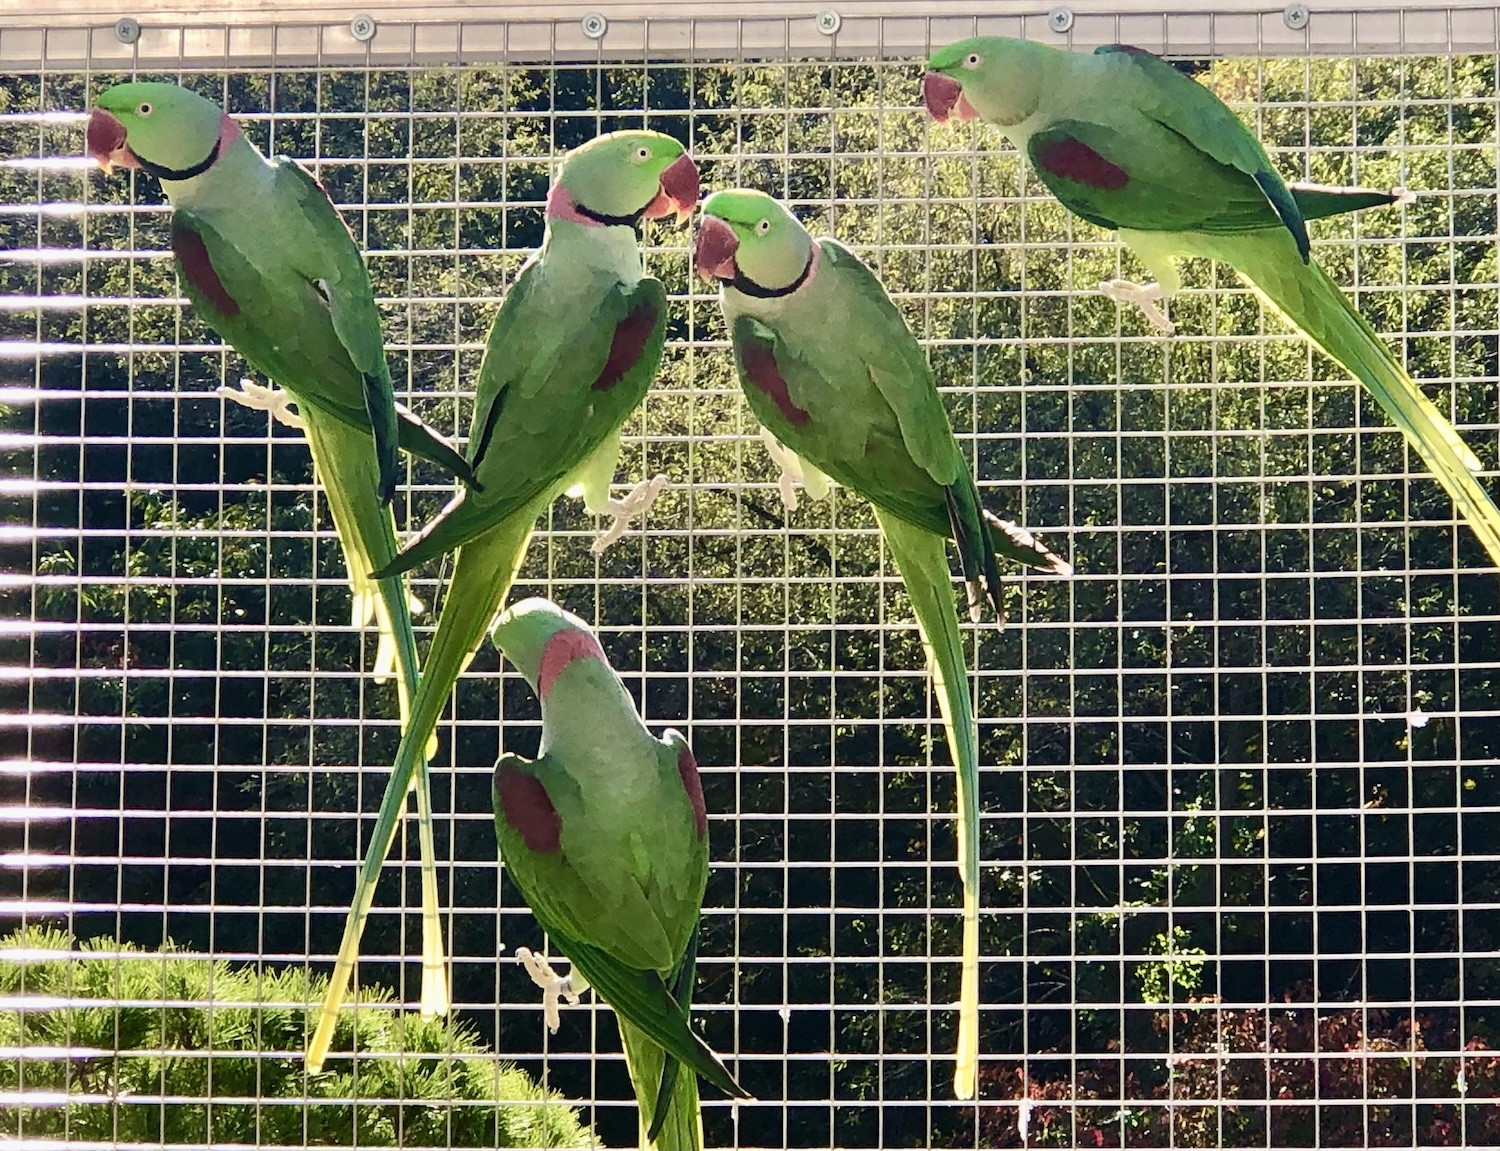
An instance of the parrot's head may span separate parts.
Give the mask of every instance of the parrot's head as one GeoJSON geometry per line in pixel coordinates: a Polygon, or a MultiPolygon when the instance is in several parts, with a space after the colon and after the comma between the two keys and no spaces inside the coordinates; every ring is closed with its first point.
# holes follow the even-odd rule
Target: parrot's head
{"type": "Polygon", "coordinates": [[[543,598],[529,598],[510,607],[497,618],[490,632],[491,640],[523,675],[544,705],[558,676],[576,660],[597,661],[613,679],[614,674],[595,635],[584,621],[543,598]]]}
{"type": "Polygon", "coordinates": [[[1019,124],[1037,112],[1049,77],[1049,67],[1060,51],[1047,45],[1005,37],[980,37],[960,41],[935,52],[928,61],[923,84],[923,100],[931,116],[938,121],[978,118],[1001,127],[1019,124]]]}
{"type": "Polygon", "coordinates": [[[795,284],[807,276],[813,252],[813,240],[796,217],[778,201],[763,192],[746,189],[716,191],[705,201],[695,249],[695,266],[700,276],[711,282],[715,280],[741,287],[775,292],[795,284]]]}
{"type": "Polygon", "coordinates": [[[697,168],[681,143],[671,136],[648,130],[626,130],[602,135],[566,154],[549,193],[548,215],[598,224],[627,224],[674,215],[679,223],[692,216],[700,193],[697,168]]]}
{"type": "Polygon", "coordinates": [[[160,179],[185,179],[207,170],[238,133],[237,125],[217,105],[193,92],[171,83],[143,82],[113,86],[100,95],[87,123],[86,151],[107,173],[116,165],[144,170],[160,179]]]}

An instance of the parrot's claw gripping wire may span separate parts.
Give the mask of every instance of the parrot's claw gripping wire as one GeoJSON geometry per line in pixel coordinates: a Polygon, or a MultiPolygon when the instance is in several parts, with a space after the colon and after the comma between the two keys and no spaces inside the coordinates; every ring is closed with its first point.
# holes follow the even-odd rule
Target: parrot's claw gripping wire
{"type": "Polygon", "coordinates": [[[292,408],[294,400],[290,393],[275,387],[265,387],[242,377],[239,390],[224,385],[217,389],[217,394],[251,409],[268,411],[277,422],[294,429],[303,430],[305,426],[303,420],[292,408]]]}
{"type": "Polygon", "coordinates": [[[580,1003],[580,996],[573,988],[571,975],[559,976],[553,969],[547,959],[524,947],[518,947],[515,954],[517,961],[522,964],[535,985],[543,991],[543,1005],[545,1022],[549,1032],[556,1034],[560,1026],[560,999],[566,999],[571,1006],[580,1003]]]}
{"type": "Polygon", "coordinates": [[[1161,284],[1157,283],[1142,285],[1121,279],[1113,279],[1099,283],[1099,291],[1107,297],[1121,304],[1138,308],[1152,326],[1163,335],[1173,335],[1176,328],[1159,304],[1164,301],[1165,294],[1161,284]]]}
{"type": "Polygon", "coordinates": [[[610,498],[607,503],[605,514],[613,517],[613,523],[590,545],[593,555],[600,555],[610,546],[624,536],[632,520],[644,516],[669,482],[668,477],[661,473],[636,485],[620,499],[610,498]]]}

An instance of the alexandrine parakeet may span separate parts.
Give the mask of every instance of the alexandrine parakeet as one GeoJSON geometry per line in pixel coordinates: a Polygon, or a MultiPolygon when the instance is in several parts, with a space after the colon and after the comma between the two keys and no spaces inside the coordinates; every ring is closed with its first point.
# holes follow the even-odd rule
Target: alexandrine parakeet
{"type": "Polygon", "coordinates": [[[1401,194],[1286,185],[1254,134],[1209,90],[1150,53],[1116,44],[1082,55],[1020,40],[992,37],[954,43],[932,55],[924,85],[925,104],[936,119],[975,117],[999,127],[1029,159],[1039,177],[1067,208],[1092,223],[1115,230],[1160,282],[1145,290],[1148,295],[1171,295],[1178,287],[1177,257],[1203,257],[1230,264],[1263,300],[1365,385],[1441,482],[1494,561],[1500,565],[1500,512],[1476,474],[1481,464],[1446,417],[1426,397],[1335,283],[1311,258],[1305,220],[1399,200],[1401,194]]]}
{"type": "MultiPolygon", "coordinates": [[[[391,564],[398,547],[389,504],[398,474],[398,448],[422,456],[469,480],[473,474],[464,458],[410,412],[395,403],[380,322],[367,269],[350,232],[319,183],[288,157],[268,161],[219,107],[191,91],[168,83],[128,83],[104,91],[87,123],[87,150],[108,172],[113,164],[139,170],[158,179],[172,206],[171,241],[181,282],[196,312],[256,369],[280,384],[298,405],[295,418],[274,402],[277,417],[304,430],[346,559],[357,628],[377,618],[382,636],[377,672],[399,665],[398,690],[403,718],[416,691],[419,667],[407,595],[399,576],[372,580],[370,572],[391,564]]],[[[440,920],[425,756],[415,772],[422,862],[423,922],[423,1014],[448,1011],[447,979],[440,920]]],[[[246,383],[251,395],[271,394],[246,383]]]]}
{"type": "Polygon", "coordinates": [[[565,980],[549,981],[550,969],[525,957],[534,979],[548,990],[549,1023],[555,1027],[555,996],[562,993],[573,999],[589,985],[615,1009],[639,1109],[642,1144],[675,1151],[702,1147],[696,1076],[700,1075],[732,1097],[748,1097],[717,1057],[689,1027],[699,923],[708,874],[708,840],[705,804],[695,758],[684,736],[669,728],[659,740],[651,735],[587,624],[542,598],[515,604],[497,619],[491,638],[537,693],[543,714],[539,757],[533,761],[508,753],[497,761],[494,782],[495,823],[501,858],[538,922],[574,968],[565,980]]]}
{"type": "Polygon", "coordinates": [[[956,442],[926,357],[876,276],[848,249],[832,239],[814,240],[784,206],[757,190],[716,192],[705,201],[694,258],[699,275],[722,284],[721,301],[743,390],[756,417],[797,458],[801,471],[814,468],[868,499],[911,598],[933,676],[951,754],[958,772],[958,853],[963,885],[963,949],[955,1090],[960,1099],[973,1097],[977,1062],[979,825],[977,736],[946,548],[953,538],[968,591],[970,614],[977,619],[984,599],[1002,614],[997,555],[1048,571],[1070,575],[1071,568],[1022,530],[984,511],[969,464],[956,442]]]}
{"type": "Polygon", "coordinates": [[[661,282],[644,274],[636,229],[642,218],[689,217],[698,198],[697,169],[679,141],[654,131],[623,131],[596,138],[566,154],[548,193],[543,246],[522,268],[491,325],[477,380],[466,458],[475,477],[399,555],[374,573],[386,579],[457,549],[457,558],[364,866],[358,877],[343,939],[309,1059],[322,1057],[357,956],[359,939],[405,789],[457,680],[503,603],[539,516],[563,490],[581,483],[586,506],[599,514],[610,510],[609,487],[619,455],[621,426],[638,407],[658,369],[665,338],[666,296],[661,282]]]}

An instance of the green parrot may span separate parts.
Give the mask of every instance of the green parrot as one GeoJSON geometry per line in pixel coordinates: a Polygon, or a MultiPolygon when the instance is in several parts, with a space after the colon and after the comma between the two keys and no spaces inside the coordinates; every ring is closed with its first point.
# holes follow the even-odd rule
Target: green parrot
{"type": "MultiPolygon", "coordinates": [[[[296,417],[287,413],[284,396],[247,382],[244,393],[229,393],[304,430],[346,559],[356,629],[378,620],[381,638],[375,666],[379,678],[399,664],[398,694],[404,724],[417,687],[419,666],[407,594],[399,577],[371,580],[369,572],[394,560],[398,547],[389,504],[397,478],[399,448],[421,456],[473,482],[465,459],[412,413],[396,403],[370,277],[351,234],[320,184],[286,156],[269,162],[217,105],[173,83],[127,83],[100,94],[86,129],[86,150],[108,173],[115,164],[157,177],[172,206],[171,241],[181,282],[196,312],[255,368],[284,387],[299,408],[296,417]]],[[[416,790],[422,863],[423,923],[422,1012],[444,1015],[450,1007],[439,909],[426,757],[406,787],[416,790]]]]}
{"type": "Polygon", "coordinates": [[[957,444],[925,356],[878,279],[853,253],[833,239],[813,240],[789,210],[764,193],[740,189],[716,192],[705,201],[694,257],[699,275],[722,284],[721,298],[741,385],[755,417],[793,454],[804,479],[814,468],[868,499],[912,600],[958,776],[958,854],[963,883],[963,950],[955,1092],[962,1099],[974,1095],[978,1044],[978,931],[979,831],[977,735],[946,550],[948,539],[956,540],[972,618],[977,619],[986,598],[1003,621],[997,555],[1062,575],[1072,569],[1024,531],[985,512],[968,464],[957,444]]]}
{"type": "MultiPolygon", "coordinates": [[[[697,169],[679,141],[654,131],[623,131],[598,137],[565,155],[548,195],[543,246],[520,271],[492,324],[479,372],[467,454],[474,478],[400,554],[373,573],[383,580],[458,548],[452,578],[356,889],[323,1011],[307,1058],[321,1063],[357,957],[359,940],[409,777],[418,764],[455,683],[499,610],[519,567],[537,518],[560,492],[580,483],[586,506],[597,514],[641,514],[640,498],[612,501],[608,494],[620,449],[620,428],[644,398],[663,355],[667,306],[663,285],[643,272],[636,227],[643,218],[689,217],[698,199],[697,169]]],[[[659,486],[648,481],[632,497],[655,494],[659,486]]]]}
{"type": "Polygon", "coordinates": [[[684,736],[669,728],[660,741],[652,737],[588,625],[545,599],[531,598],[506,610],[495,623],[491,638],[537,693],[543,714],[540,753],[536,761],[505,753],[497,762],[494,780],[496,831],[502,860],[548,936],[573,963],[569,977],[557,980],[545,963],[517,950],[536,982],[546,990],[549,1027],[556,1029],[556,996],[574,1001],[589,985],[615,1009],[639,1110],[643,1144],[676,1151],[702,1147],[696,1078],[698,1074],[734,1098],[749,1098],[717,1057],[689,1027],[688,1014],[694,985],[698,929],[708,873],[707,817],[696,761],[684,736]],[[697,1074],[678,1075],[680,1062],[697,1074]]]}
{"type": "MultiPolygon", "coordinates": [[[[926,106],[935,119],[978,117],[999,127],[1028,158],[1039,176],[1065,206],[1091,223],[1116,231],[1160,282],[1151,286],[1114,285],[1116,297],[1144,303],[1173,294],[1181,283],[1175,263],[1178,257],[1204,257],[1230,264],[1262,300],[1366,386],[1426,462],[1461,511],[1495,563],[1500,564],[1500,513],[1478,477],[1479,461],[1449,421],[1412,381],[1366,320],[1311,258],[1305,220],[1403,200],[1405,194],[1286,185],[1252,132],[1211,92],[1151,53],[1125,46],[1107,46],[1085,56],[1022,40],[992,37],[955,42],[932,55],[923,87],[926,106]]],[[[1169,330],[1159,313],[1152,321],[1169,330]]]]}

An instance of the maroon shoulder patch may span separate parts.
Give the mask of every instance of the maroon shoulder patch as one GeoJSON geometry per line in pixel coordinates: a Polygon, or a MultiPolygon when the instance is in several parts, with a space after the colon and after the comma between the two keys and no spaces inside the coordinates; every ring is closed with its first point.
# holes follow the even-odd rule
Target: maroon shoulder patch
{"type": "Polygon", "coordinates": [[[1156,54],[1149,51],[1132,45],[1123,44],[1111,45],[1111,50],[1123,54],[1155,58],[1159,58],[1156,54]]]}
{"type": "Polygon", "coordinates": [[[549,854],[557,852],[560,846],[561,821],[542,783],[533,776],[506,762],[496,773],[495,789],[501,812],[509,825],[520,835],[528,848],[535,852],[549,854]]]}
{"type": "Polygon", "coordinates": [[[239,313],[240,307],[228,293],[213,266],[201,236],[185,223],[173,220],[171,234],[172,247],[183,276],[206,301],[223,316],[232,317],[239,313]]]}
{"type": "Polygon", "coordinates": [[[740,356],[745,374],[752,384],[771,399],[788,422],[796,426],[806,425],[810,420],[810,413],[796,405],[791,399],[788,386],[776,363],[773,350],[769,346],[753,341],[746,341],[741,349],[740,356]]]}
{"type": "Polygon", "coordinates": [[[706,807],[699,774],[695,758],[690,748],[684,744],[680,750],[678,758],[678,770],[693,811],[697,835],[700,839],[706,834],[706,807]]]}
{"type": "Polygon", "coordinates": [[[1037,149],[1036,160],[1038,166],[1055,176],[1101,190],[1116,191],[1124,188],[1129,182],[1128,174],[1081,141],[1071,136],[1045,142],[1037,149]]]}
{"type": "Polygon", "coordinates": [[[639,361],[659,317],[654,301],[646,300],[638,304],[616,327],[605,365],[592,385],[592,391],[606,391],[616,386],[639,361]]]}

